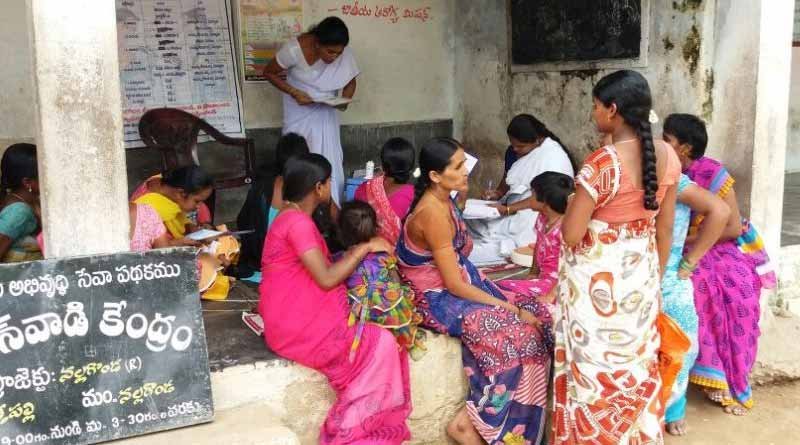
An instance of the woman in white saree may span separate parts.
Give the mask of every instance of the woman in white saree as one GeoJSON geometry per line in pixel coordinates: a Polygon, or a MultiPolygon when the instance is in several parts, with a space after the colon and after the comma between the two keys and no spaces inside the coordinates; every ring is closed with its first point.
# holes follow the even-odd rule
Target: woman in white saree
{"type": "Polygon", "coordinates": [[[359,70],[349,45],[349,32],[344,22],[336,17],[328,17],[307,32],[286,42],[265,69],[265,75],[270,82],[283,93],[284,123],[283,134],[293,132],[305,137],[311,152],[321,154],[332,164],[332,198],[339,207],[345,182],[338,110],[345,110],[347,105],[332,106],[323,102],[337,97],[341,90],[341,97],[351,99],[355,92],[359,70]]]}
{"type": "Polygon", "coordinates": [[[506,169],[503,180],[496,189],[485,191],[483,198],[489,200],[499,200],[497,206],[502,218],[473,220],[467,222],[475,244],[470,260],[479,264],[502,262],[515,248],[535,243],[535,233],[534,228],[538,213],[530,210],[529,200],[531,196],[530,184],[533,178],[547,171],[554,171],[574,177],[574,164],[568,152],[558,138],[541,121],[528,114],[521,114],[514,117],[509,124],[507,131],[510,143],[505,155],[506,169]]]}

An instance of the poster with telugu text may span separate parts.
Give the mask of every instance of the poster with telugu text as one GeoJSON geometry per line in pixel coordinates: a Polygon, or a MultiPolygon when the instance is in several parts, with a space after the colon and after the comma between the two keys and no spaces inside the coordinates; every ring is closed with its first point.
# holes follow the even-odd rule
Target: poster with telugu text
{"type": "Polygon", "coordinates": [[[116,0],[119,57],[125,142],[126,149],[143,146],[138,130],[139,119],[147,110],[164,107],[181,109],[204,119],[221,132],[232,137],[244,137],[244,122],[240,87],[237,72],[230,0],[116,0]]]}
{"type": "Polygon", "coordinates": [[[242,52],[243,77],[245,82],[256,82],[267,81],[262,72],[267,64],[275,55],[282,44],[290,38],[300,34],[303,29],[302,0],[240,0],[238,20],[239,26],[239,46],[242,52]]]}

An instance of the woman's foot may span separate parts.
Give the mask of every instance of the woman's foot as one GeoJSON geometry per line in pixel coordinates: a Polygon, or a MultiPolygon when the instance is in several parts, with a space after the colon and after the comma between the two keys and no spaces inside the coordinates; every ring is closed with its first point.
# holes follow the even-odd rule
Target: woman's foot
{"type": "Polygon", "coordinates": [[[685,419],[682,419],[677,421],[668,423],[666,425],[666,430],[670,435],[677,436],[681,436],[685,435],[687,431],[687,427],[685,419]]]}
{"type": "Polygon", "coordinates": [[[465,406],[456,415],[446,428],[447,434],[460,445],[484,445],[485,443],[475,428],[470,419],[465,406]]]}
{"type": "Polygon", "coordinates": [[[728,393],[724,390],[714,389],[703,389],[708,399],[718,404],[722,404],[726,397],[728,393]]]}
{"type": "Polygon", "coordinates": [[[724,407],[724,411],[729,414],[736,416],[743,416],[748,414],[749,410],[740,404],[735,402],[731,404],[724,407]]]}

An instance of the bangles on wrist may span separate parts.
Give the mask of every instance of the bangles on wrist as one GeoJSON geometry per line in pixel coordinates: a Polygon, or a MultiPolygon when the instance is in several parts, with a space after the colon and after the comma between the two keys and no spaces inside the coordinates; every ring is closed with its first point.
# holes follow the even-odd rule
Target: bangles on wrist
{"type": "Polygon", "coordinates": [[[697,268],[697,264],[689,262],[684,256],[680,261],[679,265],[679,269],[682,270],[689,272],[693,272],[697,268]]]}

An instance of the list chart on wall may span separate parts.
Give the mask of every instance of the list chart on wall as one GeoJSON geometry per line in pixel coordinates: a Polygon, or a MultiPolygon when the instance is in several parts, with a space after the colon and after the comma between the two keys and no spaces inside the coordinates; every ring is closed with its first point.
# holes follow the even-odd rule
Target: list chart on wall
{"type": "Polygon", "coordinates": [[[181,109],[204,119],[224,134],[234,137],[244,137],[243,107],[236,62],[230,0],[116,0],[116,13],[125,146],[131,148],[143,146],[138,130],[139,119],[147,110],[165,107],[181,109]]]}

